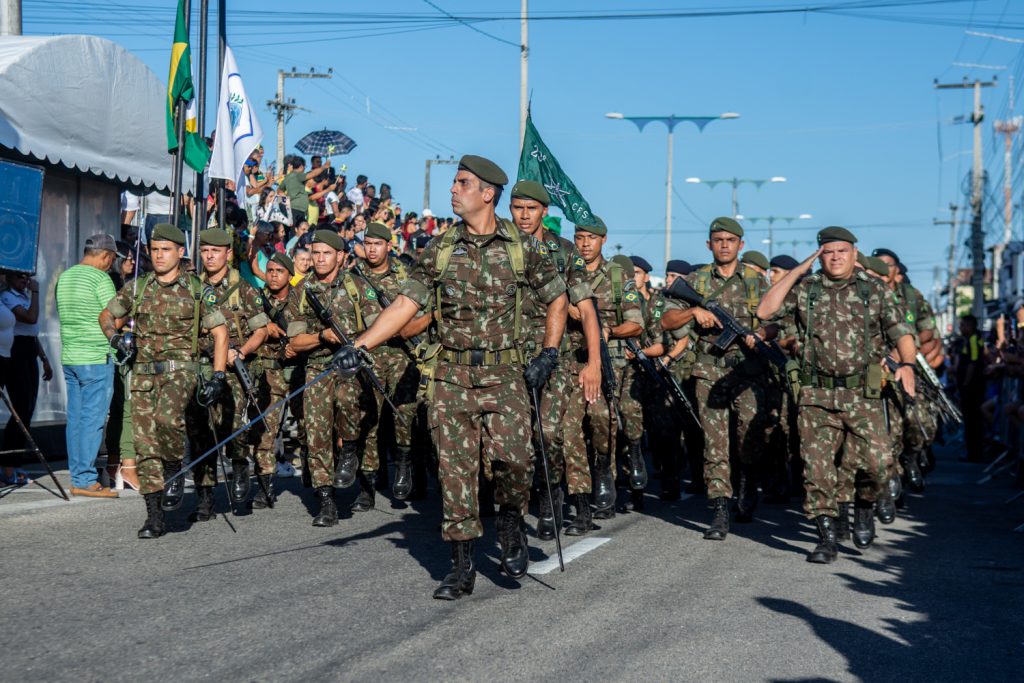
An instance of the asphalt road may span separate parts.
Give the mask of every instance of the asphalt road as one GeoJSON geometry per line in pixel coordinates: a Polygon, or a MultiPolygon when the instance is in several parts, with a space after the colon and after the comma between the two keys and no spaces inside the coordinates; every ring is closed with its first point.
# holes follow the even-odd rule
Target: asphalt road
{"type": "MultiPolygon", "coordinates": [[[[761,506],[757,523],[734,527],[725,543],[703,541],[700,533],[710,514],[702,497],[668,505],[649,495],[646,513],[620,514],[591,536],[608,541],[565,539],[567,553],[589,548],[565,567],[514,581],[499,573],[492,523],[476,554],[480,571],[474,595],[451,604],[430,599],[448,564],[447,548],[440,543],[438,498],[407,506],[378,495],[377,510],[350,517],[331,530],[310,527],[311,498],[291,480],[276,509],[231,518],[237,533],[222,518],[190,528],[185,518],[193,497],[173,519],[174,532],[154,542],[135,539],[144,517],[143,502],[133,494],[116,501],[58,502],[36,486],[0,497],[0,565],[5,585],[0,594],[0,681],[241,681],[734,680],[755,681],[864,680],[995,681],[1024,679],[1024,535],[1012,532],[1024,519],[1024,501],[1001,505],[1014,491],[1006,479],[978,486],[980,466],[943,459],[922,497],[912,497],[905,514],[864,553],[847,545],[833,566],[810,565],[803,560],[815,537],[795,506],[761,506]]],[[[531,555],[539,572],[555,546],[531,538],[531,555]]]]}

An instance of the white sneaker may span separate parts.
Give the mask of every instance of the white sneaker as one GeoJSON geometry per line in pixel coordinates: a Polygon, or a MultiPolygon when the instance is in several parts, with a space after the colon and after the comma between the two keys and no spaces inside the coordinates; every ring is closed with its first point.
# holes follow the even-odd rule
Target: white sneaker
{"type": "Polygon", "coordinates": [[[282,462],[278,462],[276,466],[276,475],[279,477],[288,478],[297,476],[296,469],[290,463],[282,462]]]}

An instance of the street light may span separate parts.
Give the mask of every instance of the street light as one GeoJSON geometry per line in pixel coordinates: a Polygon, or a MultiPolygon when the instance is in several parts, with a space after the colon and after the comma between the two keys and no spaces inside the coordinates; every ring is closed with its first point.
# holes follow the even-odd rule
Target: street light
{"type": "Polygon", "coordinates": [[[665,260],[666,266],[671,257],[671,229],[672,195],[673,141],[673,132],[676,125],[681,122],[686,121],[694,123],[700,132],[712,121],[727,119],[737,119],[740,115],[734,112],[726,112],[716,116],[627,116],[618,112],[611,112],[606,114],[606,118],[618,120],[627,120],[633,122],[641,133],[646,125],[652,122],[660,122],[665,124],[668,130],[667,145],[666,215],[665,224],[665,260]]]}
{"type": "Polygon", "coordinates": [[[773,224],[778,221],[783,221],[790,225],[797,220],[808,220],[814,217],[809,213],[802,213],[797,216],[781,216],[751,217],[737,216],[738,219],[742,218],[752,223],[760,221],[767,221],[769,226],[768,230],[769,232],[768,238],[762,240],[762,244],[768,245],[769,252],[768,257],[770,260],[773,256],[773,249],[774,245],[773,232],[773,224]]]}
{"type": "Polygon", "coordinates": [[[737,189],[739,185],[746,183],[755,185],[759,191],[765,183],[783,183],[787,182],[787,178],[780,176],[774,176],[768,179],[757,179],[739,178],[708,180],[695,177],[690,177],[685,179],[685,183],[696,184],[704,184],[709,186],[713,190],[716,185],[722,184],[726,184],[730,185],[732,189],[731,196],[732,215],[735,219],[738,214],[738,204],[737,189]]]}

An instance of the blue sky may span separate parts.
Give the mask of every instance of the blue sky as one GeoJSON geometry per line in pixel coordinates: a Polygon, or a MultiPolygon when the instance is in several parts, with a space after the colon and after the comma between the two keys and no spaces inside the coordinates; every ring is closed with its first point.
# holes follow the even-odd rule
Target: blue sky
{"type": "MultiPolygon", "coordinates": [[[[739,120],[714,122],[701,133],[685,122],[675,129],[673,257],[705,261],[704,229],[712,217],[730,213],[730,188],[686,184],[683,178],[789,178],[786,184],[740,187],[740,212],[748,217],[814,215],[812,220],[775,223],[776,253],[807,254],[817,228],[832,224],[851,225],[866,249],[886,245],[900,253],[917,285],[930,294],[933,266],[945,267],[950,227],[932,225],[933,218],[948,219],[948,203],[966,204],[960,185],[970,165],[970,126],[952,124],[952,118],[970,111],[970,91],[934,91],[933,82],[999,75],[999,86],[985,91],[984,141],[991,196],[1001,203],[989,212],[991,235],[1002,232],[1002,141],[995,138],[991,121],[1008,115],[1008,76],[1017,72],[1017,92],[1024,87],[1024,65],[1019,44],[964,34],[966,28],[1024,39],[1022,8],[1008,0],[953,1],[914,8],[866,9],[853,14],[911,19],[890,22],[847,14],[799,14],[605,21],[533,21],[530,26],[530,83],[535,124],[563,166],[610,229],[609,243],[658,264],[663,262],[666,133],[662,124],[650,124],[641,135],[631,123],[605,119],[610,110],[630,115],[710,115],[739,111],[739,120]],[[953,66],[953,61],[1010,67],[1006,71],[953,66]]],[[[469,153],[488,155],[513,176],[518,162],[519,50],[518,21],[474,23],[493,38],[446,19],[434,6],[455,15],[516,14],[520,4],[514,0],[485,3],[450,0],[381,2],[371,6],[340,2],[228,0],[228,35],[252,100],[262,102],[274,96],[277,68],[335,70],[332,80],[289,80],[286,94],[313,111],[298,113],[286,127],[286,152],[305,132],[323,127],[340,129],[359,143],[355,152],[336,161],[378,183],[388,181],[406,211],[422,209],[424,159],[469,153]],[[435,29],[401,33],[408,25],[402,17],[383,17],[378,24],[355,24],[356,12],[438,17],[435,29]]],[[[25,34],[88,33],[111,38],[136,53],[163,81],[166,77],[175,2],[170,0],[56,2],[25,0],[25,34]]],[[[583,2],[531,0],[531,13],[787,7],[786,0],[583,2]]],[[[430,207],[447,216],[452,166],[434,167],[430,207]]],[[[766,250],[767,222],[746,223],[748,247],[766,250]]],[[[271,112],[260,108],[268,157],[274,157],[275,135],[271,112]]],[[[215,107],[216,53],[211,50],[210,105],[215,107]]]]}

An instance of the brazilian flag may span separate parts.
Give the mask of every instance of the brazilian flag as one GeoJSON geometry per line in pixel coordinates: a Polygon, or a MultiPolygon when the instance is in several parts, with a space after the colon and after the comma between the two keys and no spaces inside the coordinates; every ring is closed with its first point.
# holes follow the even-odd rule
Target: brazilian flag
{"type": "MultiPolygon", "coordinates": [[[[173,40],[168,83],[167,124],[168,152],[175,153],[178,149],[175,117],[177,102],[191,103],[190,110],[194,110],[195,97],[191,63],[188,26],[185,11],[184,0],[179,0],[173,40]]],[[[197,172],[204,170],[210,158],[211,153],[204,139],[198,134],[195,116],[190,111],[186,113],[184,156],[185,163],[197,172]]]]}

